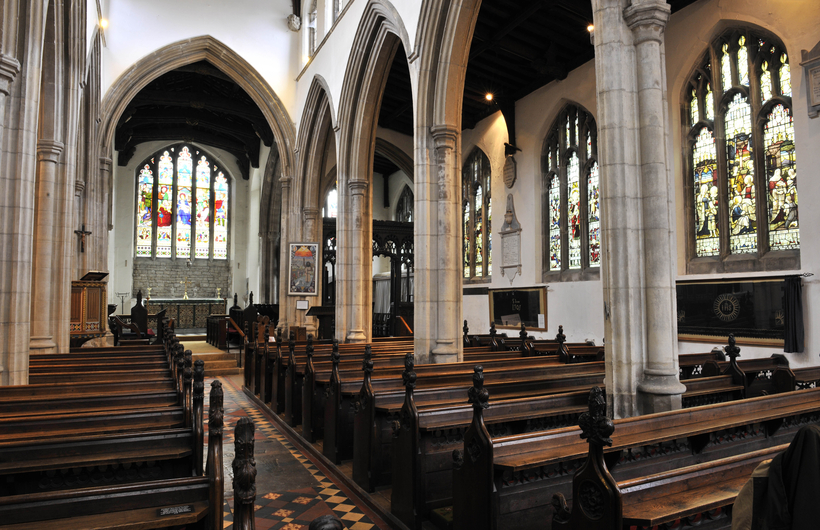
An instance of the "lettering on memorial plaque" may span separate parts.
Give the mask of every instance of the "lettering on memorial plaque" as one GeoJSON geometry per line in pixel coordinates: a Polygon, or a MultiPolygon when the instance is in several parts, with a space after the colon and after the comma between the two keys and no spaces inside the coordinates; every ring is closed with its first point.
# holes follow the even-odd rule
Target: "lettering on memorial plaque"
{"type": "Polygon", "coordinates": [[[811,106],[815,106],[820,105],[820,65],[813,67],[809,71],[809,79],[811,95],[811,106]]]}
{"type": "Polygon", "coordinates": [[[183,505],[181,506],[161,508],[158,509],[158,516],[168,516],[184,514],[189,513],[193,513],[194,505],[183,505]]]}
{"type": "Polygon", "coordinates": [[[802,61],[800,64],[803,68],[804,77],[806,81],[806,93],[809,118],[816,118],[820,113],[820,42],[812,51],[802,50],[802,61]]]}
{"type": "Polygon", "coordinates": [[[507,188],[512,188],[515,182],[516,178],[516,164],[515,160],[513,156],[507,156],[503,170],[503,179],[505,184],[507,188]]]}
{"type": "Polygon", "coordinates": [[[508,194],[507,199],[507,208],[504,217],[504,223],[499,233],[502,239],[502,259],[501,272],[502,276],[508,276],[511,285],[516,274],[521,274],[521,245],[520,241],[522,229],[517,219],[515,212],[514,203],[512,194],[508,194]]]}

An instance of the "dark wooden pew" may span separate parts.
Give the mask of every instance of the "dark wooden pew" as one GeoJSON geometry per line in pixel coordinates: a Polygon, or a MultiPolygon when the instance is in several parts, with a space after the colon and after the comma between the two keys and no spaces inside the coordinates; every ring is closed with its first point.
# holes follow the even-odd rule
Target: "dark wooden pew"
{"type": "Polygon", "coordinates": [[[789,392],[802,389],[815,388],[820,384],[820,367],[792,368],[782,365],[777,367],[772,377],[776,393],[789,392]]]}
{"type": "Polygon", "coordinates": [[[627,530],[634,527],[643,528],[661,527],[686,518],[699,519],[704,529],[727,528],[731,523],[724,515],[756,467],[763,461],[772,458],[787,448],[788,444],[779,445],[670,470],[666,470],[616,482],[608,470],[604,457],[604,447],[613,444],[612,436],[616,426],[604,416],[606,406],[600,388],[590,392],[589,411],[581,416],[579,423],[589,447],[587,458],[574,474],[572,488],[574,502],[571,511],[562,493],[554,493],[552,504],[556,509],[552,519],[552,528],[571,530],[627,530]],[[723,517],[712,521],[709,512],[721,509],[723,517]]]}
{"type": "MultiPolygon", "coordinates": [[[[697,464],[705,461],[768,448],[788,442],[802,423],[815,421],[820,409],[820,389],[811,389],[618,420],[614,423],[620,434],[612,446],[604,449],[607,465],[618,481],[697,464]]],[[[465,452],[454,459],[454,513],[456,528],[542,528],[552,509],[548,500],[554,492],[570,495],[569,470],[577,469],[588,450],[578,427],[562,428],[544,432],[491,438],[482,420],[485,402],[474,410],[473,422],[464,436],[465,452]]]]}
{"type": "MultiPolygon", "coordinates": [[[[89,476],[56,473],[51,475],[52,480],[39,480],[32,491],[26,491],[26,480],[19,481],[9,488],[8,473],[4,491],[0,498],[0,527],[18,530],[25,528],[117,529],[126,528],[162,528],[178,525],[206,530],[223,529],[223,506],[224,486],[222,452],[222,385],[217,381],[212,384],[210,401],[208,454],[204,475],[201,465],[191,473],[191,468],[185,468],[176,476],[164,477],[155,465],[121,467],[119,462],[111,467],[120,471],[89,476]]],[[[198,384],[194,400],[202,404],[202,386],[198,384]]],[[[91,467],[106,466],[104,458],[91,467]]],[[[203,453],[194,451],[202,461],[203,453]]],[[[201,404],[199,416],[201,422],[201,404]]]]}

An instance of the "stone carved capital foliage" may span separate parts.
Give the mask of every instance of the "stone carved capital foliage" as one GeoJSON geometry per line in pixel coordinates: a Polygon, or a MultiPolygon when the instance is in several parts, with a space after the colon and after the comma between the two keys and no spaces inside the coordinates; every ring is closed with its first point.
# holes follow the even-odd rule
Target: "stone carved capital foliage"
{"type": "Polygon", "coordinates": [[[650,0],[640,3],[635,3],[624,9],[624,19],[633,33],[635,45],[650,41],[661,43],[663,39],[663,33],[667,24],[669,16],[671,12],[671,6],[663,0],[650,0]]]}
{"type": "Polygon", "coordinates": [[[430,128],[436,147],[436,156],[439,196],[439,200],[446,200],[450,197],[447,188],[447,176],[448,168],[451,168],[450,156],[454,153],[459,132],[457,128],[447,125],[438,125],[430,128]]]}
{"type": "Polygon", "coordinates": [[[3,53],[0,57],[0,93],[7,96],[9,93],[9,88],[11,84],[15,79],[20,69],[20,63],[14,58],[3,53]]]}
{"type": "Polygon", "coordinates": [[[55,163],[57,162],[64,149],[64,143],[54,140],[39,140],[37,144],[37,149],[38,161],[47,161],[55,163]]]}

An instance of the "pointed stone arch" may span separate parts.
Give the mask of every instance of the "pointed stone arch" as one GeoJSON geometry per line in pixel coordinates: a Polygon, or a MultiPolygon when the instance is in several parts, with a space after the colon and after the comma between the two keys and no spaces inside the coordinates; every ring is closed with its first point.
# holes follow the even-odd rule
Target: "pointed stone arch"
{"type": "MultiPolygon", "coordinates": [[[[370,286],[372,266],[370,258],[372,251],[372,213],[369,196],[373,169],[372,165],[378,116],[382,95],[394,56],[402,43],[406,50],[411,49],[408,35],[397,11],[388,0],[370,0],[363,13],[352,47],[343,83],[339,108],[338,163],[339,216],[337,226],[337,258],[338,268],[336,326],[337,336],[351,342],[366,342],[371,334],[371,312],[372,290],[370,286]]],[[[408,59],[415,102],[414,67],[408,59]]]]}
{"type": "MultiPolygon", "coordinates": [[[[281,158],[281,174],[288,178],[293,172],[293,149],[295,142],[295,132],[290,118],[282,102],[261,74],[243,58],[225,44],[209,35],[204,35],[176,42],[163,47],[142,58],[121,74],[105,94],[102,104],[102,119],[98,142],[100,159],[108,159],[112,153],[116,126],[122,113],[134,97],[151,82],[166,73],[182,66],[205,60],[222,71],[244,90],[261,110],[273,132],[276,148],[281,158]]],[[[109,184],[109,229],[112,229],[112,192],[109,184]]],[[[101,171],[109,171],[108,180],[111,184],[110,163],[101,165],[101,171]]]]}

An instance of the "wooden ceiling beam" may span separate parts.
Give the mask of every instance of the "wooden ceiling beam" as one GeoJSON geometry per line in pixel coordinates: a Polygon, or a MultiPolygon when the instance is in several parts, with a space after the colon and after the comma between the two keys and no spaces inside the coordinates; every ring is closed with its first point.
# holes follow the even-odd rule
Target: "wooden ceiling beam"
{"type": "Polygon", "coordinates": [[[556,0],[534,0],[527,7],[523,9],[500,28],[487,40],[474,49],[472,45],[468,61],[472,61],[480,55],[496,46],[501,39],[526,21],[537,12],[546,6],[552,6],[556,0]]]}

